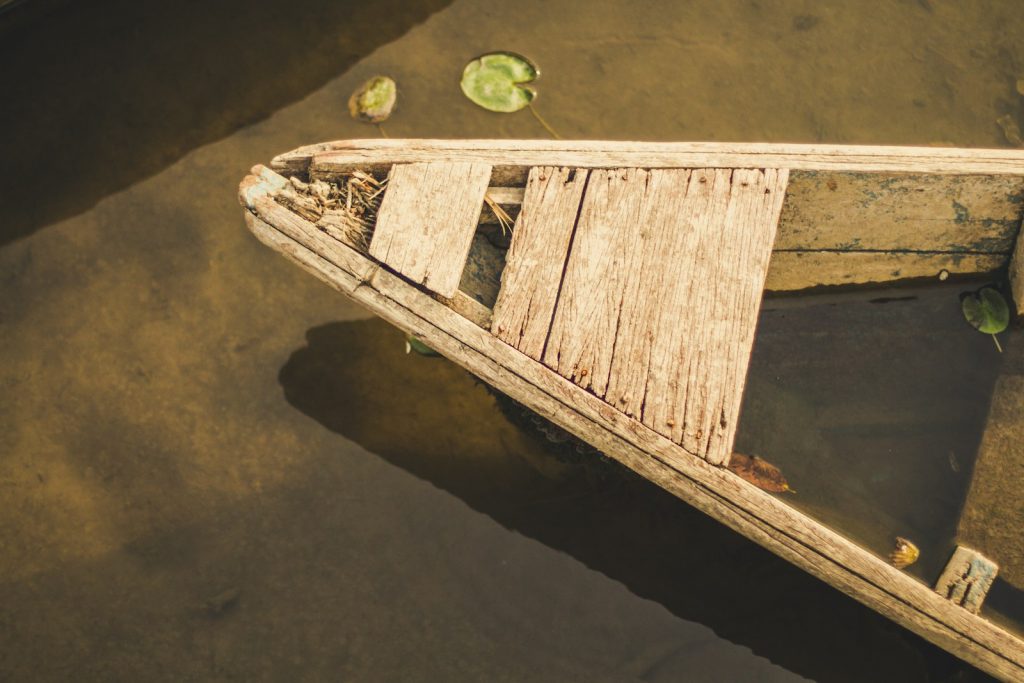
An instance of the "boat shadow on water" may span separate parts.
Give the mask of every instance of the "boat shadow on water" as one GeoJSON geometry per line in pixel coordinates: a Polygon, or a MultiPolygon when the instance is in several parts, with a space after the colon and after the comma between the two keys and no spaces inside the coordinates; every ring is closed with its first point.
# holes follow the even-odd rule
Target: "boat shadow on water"
{"type": "Polygon", "coordinates": [[[566,553],[588,567],[624,584],[633,594],[658,602],[679,617],[704,624],[721,636],[802,675],[818,680],[911,680],[927,669],[929,681],[963,674],[963,664],[714,521],[655,486],[611,462],[593,465],[567,465],[541,433],[526,431],[508,419],[488,390],[469,374],[443,359],[403,354],[401,334],[381,320],[328,323],[307,331],[307,346],[294,351],[278,375],[289,403],[328,429],[456,497],[511,530],[566,553]]]}

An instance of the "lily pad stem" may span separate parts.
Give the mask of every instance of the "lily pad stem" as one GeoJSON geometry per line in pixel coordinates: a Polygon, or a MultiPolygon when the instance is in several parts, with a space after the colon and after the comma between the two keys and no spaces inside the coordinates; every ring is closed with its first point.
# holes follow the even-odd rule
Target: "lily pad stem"
{"type": "Polygon", "coordinates": [[[382,124],[383,123],[377,123],[376,126],[378,130],[383,138],[388,138],[390,137],[386,132],[382,124]]]}
{"type": "Polygon", "coordinates": [[[550,135],[555,139],[561,140],[562,138],[541,116],[534,107],[532,103],[527,105],[531,113],[550,135]]]}
{"type": "Polygon", "coordinates": [[[992,337],[994,342],[997,349],[1000,353],[1003,353],[1003,349],[995,333],[991,335],[992,337]]]}

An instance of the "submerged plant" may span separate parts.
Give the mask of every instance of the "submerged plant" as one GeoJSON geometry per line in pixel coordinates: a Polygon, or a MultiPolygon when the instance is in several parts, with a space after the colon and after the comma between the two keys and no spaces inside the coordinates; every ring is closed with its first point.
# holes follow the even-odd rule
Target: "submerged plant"
{"type": "Polygon", "coordinates": [[[481,56],[468,63],[464,69],[460,86],[466,97],[479,106],[493,112],[512,113],[528,108],[541,125],[555,138],[561,138],[540,115],[533,106],[533,101],[537,96],[537,92],[526,84],[535,81],[540,75],[539,69],[526,58],[511,52],[493,52],[481,56]]]}
{"type": "Polygon", "coordinates": [[[349,114],[356,120],[375,124],[379,124],[388,119],[397,101],[397,87],[394,80],[386,76],[376,76],[363,83],[352,95],[348,102],[349,114]]]}
{"type": "Polygon", "coordinates": [[[414,351],[423,356],[439,356],[440,354],[412,335],[408,334],[406,336],[405,347],[406,355],[413,351],[414,351]]]}
{"type": "Polygon", "coordinates": [[[996,336],[1007,329],[1010,316],[1008,304],[1001,294],[992,287],[984,287],[977,291],[965,294],[961,302],[963,314],[968,323],[980,332],[991,335],[997,348],[1001,353],[1002,349],[996,336]]]}

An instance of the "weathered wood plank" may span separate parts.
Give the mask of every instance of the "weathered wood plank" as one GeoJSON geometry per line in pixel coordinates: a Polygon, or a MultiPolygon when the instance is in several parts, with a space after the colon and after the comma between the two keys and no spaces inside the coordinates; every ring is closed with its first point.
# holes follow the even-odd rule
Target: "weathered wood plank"
{"type": "Polygon", "coordinates": [[[508,140],[437,140],[366,139],[330,142],[302,148],[277,157],[271,162],[274,169],[304,173],[314,167],[333,172],[369,167],[385,168],[391,164],[443,159],[504,165],[533,166],[680,168],[784,168],[792,170],[820,170],[940,174],[944,175],[1001,174],[1024,176],[1024,151],[1004,149],[966,149],[931,147],[865,146],[807,144],[741,143],[508,140]]]}
{"type": "Polygon", "coordinates": [[[1022,229],[1018,234],[1016,243],[1009,267],[1009,276],[1012,294],[1018,316],[1024,316],[1024,224],[1022,224],[1022,229]]]}
{"type": "Polygon", "coordinates": [[[482,208],[484,195],[490,182],[491,166],[481,163],[430,162],[394,165],[382,200],[370,248],[370,255],[386,264],[404,276],[447,298],[452,298],[456,292],[482,208]]]}
{"type": "MultiPolygon", "coordinates": [[[[270,203],[245,212],[247,224],[257,237],[317,277],[438,350],[498,388],[708,514],[913,631],[995,675],[1008,680],[1024,677],[1024,648],[1021,641],[999,627],[948,602],[926,587],[843,537],[724,470],[686,455],[679,446],[643,427],[535,363],[438,302],[384,270],[372,268],[358,253],[319,233],[316,228],[270,203]]],[[[243,194],[261,181],[252,175],[243,182],[243,194]]]]}
{"type": "Polygon", "coordinates": [[[999,571],[999,566],[973,549],[962,546],[958,546],[936,583],[935,591],[955,604],[975,614],[979,612],[986,596],[999,571]]]}
{"type": "Polygon", "coordinates": [[[558,373],[601,397],[605,396],[622,308],[633,273],[642,266],[640,212],[650,173],[641,169],[592,170],[580,211],[576,231],[544,355],[544,362],[558,373]]]}
{"type": "Polygon", "coordinates": [[[997,271],[1005,265],[1006,257],[1002,254],[891,253],[877,252],[780,251],[776,250],[772,254],[765,285],[767,291],[792,291],[819,286],[852,285],[890,282],[901,279],[938,278],[944,270],[950,275],[989,273],[997,271]]]}
{"type": "Polygon", "coordinates": [[[976,549],[999,564],[1002,578],[1016,588],[1024,590],[1024,539],[1021,534],[1024,523],[1024,506],[1021,502],[1021,484],[1024,480],[1024,348],[1019,343],[1006,346],[1000,375],[995,384],[986,424],[975,463],[971,484],[959,521],[957,539],[959,543],[976,549]]]}
{"type": "Polygon", "coordinates": [[[543,360],[547,365],[623,412],[716,464],[727,462],[730,450],[778,213],[785,190],[785,172],[742,169],[653,170],[592,171],[543,360]]]}
{"type": "Polygon", "coordinates": [[[492,333],[532,358],[540,360],[549,331],[564,267],[589,171],[564,168],[538,167],[531,170],[523,198],[523,206],[516,223],[492,320],[492,333]]]}
{"type": "Polygon", "coordinates": [[[693,291],[701,286],[696,277],[698,260],[704,256],[701,252],[701,239],[715,188],[718,196],[726,196],[727,183],[714,183],[717,173],[700,169],[692,172],[684,170],[652,170],[635,232],[636,242],[631,248],[638,250],[642,261],[628,273],[614,346],[615,351],[606,400],[629,416],[639,419],[659,433],[673,437],[671,426],[666,430],[664,423],[645,419],[654,410],[667,409],[670,416],[678,414],[673,409],[681,359],[686,358],[680,337],[697,332],[688,327],[687,309],[693,304],[693,291]],[[669,388],[670,397],[659,396],[658,392],[669,388]]]}
{"type": "Polygon", "coordinates": [[[1009,253],[1019,225],[1024,195],[1024,177],[985,175],[941,175],[802,171],[792,173],[787,191],[786,203],[781,214],[775,248],[780,250],[919,251],[1009,253]]]}

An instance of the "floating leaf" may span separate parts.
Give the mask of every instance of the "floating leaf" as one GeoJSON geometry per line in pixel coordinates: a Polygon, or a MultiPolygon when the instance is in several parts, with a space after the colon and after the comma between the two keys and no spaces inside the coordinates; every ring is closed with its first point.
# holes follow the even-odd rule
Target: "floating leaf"
{"type": "Polygon", "coordinates": [[[1007,302],[999,292],[991,287],[984,287],[976,292],[965,295],[962,300],[962,311],[967,322],[982,333],[994,335],[1004,331],[1009,323],[1009,308],[1007,302]]]}
{"type": "Polygon", "coordinates": [[[508,52],[495,52],[486,54],[473,60],[465,67],[460,84],[465,95],[476,104],[490,111],[508,113],[518,111],[528,106],[536,96],[536,91],[521,84],[534,81],[539,75],[539,71],[527,58],[508,52]]]}
{"type": "Polygon", "coordinates": [[[984,287],[976,292],[967,295],[962,302],[962,309],[965,317],[970,324],[981,332],[988,334],[996,334],[1005,330],[1009,323],[1009,307],[1002,295],[995,289],[991,287],[984,287]]]}
{"type": "Polygon", "coordinates": [[[412,335],[406,335],[406,343],[405,348],[407,354],[414,350],[421,355],[431,357],[439,356],[440,354],[412,335]]]}
{"type": "Polygon", "coordinates": [[[747,481],[764,490],[777,493],[786,492],[796,493],[789,485],[779,468],[757,456],[749,456],[739,453],[733,453],[729,462],[728,469],[747,481]]]}
{"type": "Polygon", "coordinates": [[[889,558],[892,565],[899,569],[902,569],[916,562],[920,554],[918,547],[908,539],[901,537],[896,537],[896,544],[894,549],[890,554],[889,558]]]}
{"type": "Polygon", "coordinates": [[[351,116],[357,120],[376,124],[385,121],[390,115],[396,103],[397,97],[397,88],[394,80],[385,76],[376,76],[363,83],[352,95],[349,100],[348,105],[351,116]]]}

